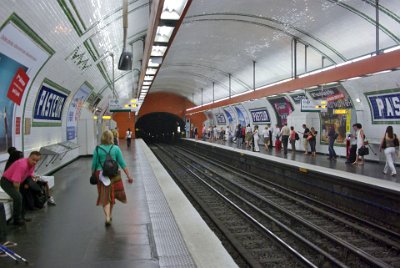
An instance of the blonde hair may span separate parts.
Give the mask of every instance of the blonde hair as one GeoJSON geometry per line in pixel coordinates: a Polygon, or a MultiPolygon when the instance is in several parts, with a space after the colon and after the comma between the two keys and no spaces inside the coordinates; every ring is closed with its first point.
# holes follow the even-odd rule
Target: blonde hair
{"type": "Polygon", "coordinates": [[[109,130],[107,130],[103,132],[101,138],[101,144],[103,144],[108,145],[113,144],[113,140],[114,138],[113,133],[109,130]]]}

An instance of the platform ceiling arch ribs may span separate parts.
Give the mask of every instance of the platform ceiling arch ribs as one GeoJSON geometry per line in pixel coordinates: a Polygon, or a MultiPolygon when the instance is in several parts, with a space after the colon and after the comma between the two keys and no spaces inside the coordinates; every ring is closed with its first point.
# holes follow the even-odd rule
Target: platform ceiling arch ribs
{"type": "MultiPolygon", "coordinates": [[[[376,48],[375,37],[375,0],[339,1],[334,0],[316,1],[305,0],[265,1],[260,0],[250,1],[217,1],[205,0],[203,1],[193,1],[180,28],[156,77],[150,92],[164,90],[179,93],[179,87],[171,90],[171,85],[179,85],[180,81],[195,79],[195,83],[184,82],[182,95],[200,100],[199,79],[203,76],[207,85],[202,94],[209,96],[212,90],[212,79],[218,80],[222,86],[218,89],[225,93],[228,82],[227,74],[232,74],[232,94],[251,90],[253,86],[253,60],[256,61],[256,87],[261,87],[265,85],[292,77],[293,73],[292,44],[294,38],[298,40],[298,74],[335,64],[345,62],[354,58],[374,53],[376,48]],[[189,78],[183,79],[183,71],[191,71],[189,78]],[[305,64],[305,46],[307,46],[307,70],[305,64]],[[235,84],[241,84],[242,88],[237,88],[235,84]]],[[[395,0],[380,1],[379,7],[380,21],[379,25],[380,45],[382,49],[398,45],[400,40],[400,6],[395,0]]],[[[215,92],[215,98],[226,95],[215,92]]]]}

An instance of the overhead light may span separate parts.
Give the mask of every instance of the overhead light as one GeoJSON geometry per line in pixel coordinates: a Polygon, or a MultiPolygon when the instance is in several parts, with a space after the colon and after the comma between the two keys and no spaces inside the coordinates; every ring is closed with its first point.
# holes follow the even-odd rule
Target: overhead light
{"type": "Polygon", "coordinates": [[[165,53],[167,49],[167,46],[153,46],[152,49],[151,56],[164,56],[165,53]]]}
{"type": "Polygon", "coordinates": [[[153,83],[149,81],[148,81],[144,81],[143,84],[145,86],[149,86],[153,83]]]}
{"type": "Polygon", "coordinates": [[[111,118],[111,116],[107,116],[106,115],[102,116],[102,119],[106,120],[110,120],[111,118]]]}
{"type": "Polygon", "coordinates": [[[118,69],[121,70],[131,70],[132,68],[132,53],[130,52],[125,51],[126,47],[127,32],[128,24],[128,2],[127,0],[123,0],[123,47],[121,55],[119,60],[118,69]]]}
{"type": "Polygon", "coordinates": [[[148,66],[151,67],[158,67],[162,62],[162,58],[160,57],[153,57],[149,59],[148,66]]]}
{"type": "Polygon", "coordinates": [[[143,90],[147,90],[151,87],[147,86],[142,86],[142,90],[145,89],[143,90]]]}
{"type": "Polygon", "coordinates": [[[157,27],[157,31],[154,42],[159,42],[168,43],[171,36],[173,32],[174,28],[175,27],[165,26],[159,26],[157,27]]]}
{"type": "Polygon", "coordinates": [[[276,97],[278,95],[269,95],[271,96],[267,96],[270,97],[276,97]]]}
{"type": "Polygon", "coordinates": [[[400,49],[400,45],[397,46],[383,50],[385,51],[382,52],[386,53],[391,52],[397,50],[399,50],[400,49]]]}
{"type": "Polygon", "coordinates": [[[359,103],[361,102],[360,98],[356,98],[355,100],[358,104],[359,103]]]}
{"type": "Polygon", "coordinates": [[[137,99],[131,99],[130,102],[133,103],[137,103],[137,99]]]}
{"type": "Polygon", "coordinates": [[[382,71],[374,73],[374,75],[388,73],[394,71],[392,70],[384,70],[386,71],[382,71]]]}
{"type": "Polygon", "coordinates": [[[161,19],[170,20],[179,20],[186,4],[187,2],[187,0],[165,0],[163,7],[163,10],[161,15],[161,19]]]}
{"type": "Polygon", "coordinates": [[[359,77],[355,77],[347,79],[347,81],[355,80],[363,77],[357,76],[359,77]]]}
{"type": "Polygon", "coordinates": [[[97,116],[93,116],[93,119],[96,120],[99,118],[97,116]]]}
{"type": "Polygon", "coordinates": [[[120,70],[131,70],[132,68],[132,54],[131,52],[123,51],[121,54],[119,61],[118,68],[120,70]]]}
{"type": "Polygon", "coordinates": [[[147,68],[146,73],[146,75],[155,75],[157,71],[157,69],[153,68],[147,68]]]}
{"type": "Polygon", "coordinates": [[[154,76],[147,76],[147,74],[144,78],[144,80],[151,81],[154,79],[154,76]]]}

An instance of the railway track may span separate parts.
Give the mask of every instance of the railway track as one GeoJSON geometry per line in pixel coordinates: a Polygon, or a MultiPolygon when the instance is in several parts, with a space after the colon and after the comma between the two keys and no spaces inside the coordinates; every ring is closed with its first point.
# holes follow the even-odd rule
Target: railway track
{"type": "MultiPolygon", "coordinates": [[[[291,249],[286,249],[292,257],[291,261],[287,264],[285,259],[278,259],[279,266],[296,264],[300,265],[322,267],[400,267],[400,240],[399,235],[390,231],[363,220],[337,210],[294,192],[233,169],[216,161],[196,155],[186,149],[169,146],[166,148],[158,147],[158,151],[163,154],[160,158],[172,173],[186,172],[185,176],[181,174],[173,174],[179,177],[189,177],[188,182],[182,183],[182,185],[201,183],[220,195],[225,201],[215,201],[205,206],[208,214],[212,214],[219,210],[219,204],[227,202],[236,207],[236,212],[245,213],[246,217],[241,214],[241,219],[245,218],[253,220],[253,225],[264,231],[263,235],[250,235],[248,240],[241,238],[243,243],[235,242],[243,253],[248,250],[248,246],[253,247],[256,252],[262,252],[264,243],[251,241],[256,236],[258,241],[261,237],[274,236],[276,241],[282,240],[281,248],[287,246],[291,249]]],[[[241,237],[240,231],[250,232],[250,227],[242,228],[243,222],[236,224],[233,214],[227,223],[222,223],[221,230],[228,230],[233,226],[237,226],[236,230],[240,234],[232,235],[241,237]]],[[[244,258],[253,258],[257,260],[254,250],[250,253],[244,253],[244,258]]],[[[254,261],[262,266],[259,267],[272,266],[259,261],[254,261]]],[[[196,192],[197,185],[186,186],[192,188],[191,192],[196,192]]],[[[252,262],[250,266],[257,266],[252,262]]],[[[265,241],[268,245],[272,242],[265,241]]]]}

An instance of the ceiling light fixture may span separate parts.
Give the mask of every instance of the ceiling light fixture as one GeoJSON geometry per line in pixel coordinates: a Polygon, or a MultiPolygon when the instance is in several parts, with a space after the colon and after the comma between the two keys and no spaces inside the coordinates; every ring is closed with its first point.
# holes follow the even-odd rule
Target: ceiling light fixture
{"type": "Polygon", "coordinates": [[[121,55],[119,60],[118,69],[121,70],[131,70],[132,68],[132,53],[130,52],[125,51],[126,47],[127,32],[128,24],[128,0],[123,0],[123,47],[121,55]]]}

